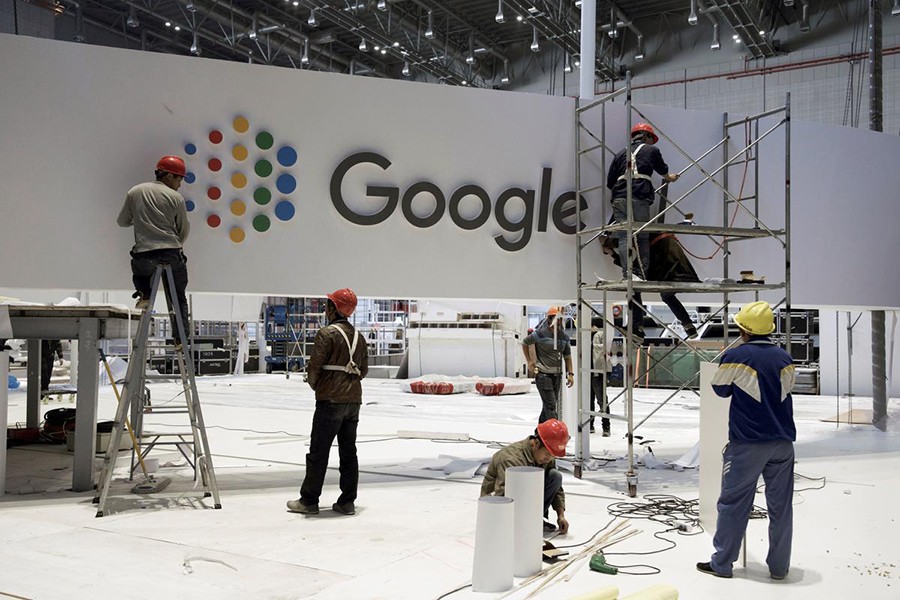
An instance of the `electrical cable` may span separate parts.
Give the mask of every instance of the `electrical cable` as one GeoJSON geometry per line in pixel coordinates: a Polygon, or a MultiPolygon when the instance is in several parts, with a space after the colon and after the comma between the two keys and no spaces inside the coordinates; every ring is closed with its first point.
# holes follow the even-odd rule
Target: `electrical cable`
{"type": "Polygon", "coordinates": [[[442,600],[462,590],[472,586],[472,584],[468,583],[447,592],[436,598],[436,600],[442,600]]]}

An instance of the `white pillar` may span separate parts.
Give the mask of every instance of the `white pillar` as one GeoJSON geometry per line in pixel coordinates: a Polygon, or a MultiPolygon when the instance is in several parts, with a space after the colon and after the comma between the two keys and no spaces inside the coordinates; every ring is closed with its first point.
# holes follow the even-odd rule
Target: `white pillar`
{"type": "Polygon", "coordinates": [[[580,88],[579,97],[583,99],[590,99],[594,98],[595,80],[596,42],[596,0],[583,0],[581,7],[581,44],[580,88]]]}
{"type": "Polygon", "coordinates": [[[514,501],[514,535],[513,574],[517,577],[528,577],[541,571],[543,542],[542,536],[543,526],[542,514],[544,493],[544,468],[526,467],[511,467],[506,470],[506,478],[505,495],[514,501]]]}
{"type": "Polygon", "coordinates": [[[478,499],[475,546],[473,565],[472,588],[474,592],[502,592],[510,589],[513,584],[514,526],[514,503],[510,497],[485,496],[478,499]]]}

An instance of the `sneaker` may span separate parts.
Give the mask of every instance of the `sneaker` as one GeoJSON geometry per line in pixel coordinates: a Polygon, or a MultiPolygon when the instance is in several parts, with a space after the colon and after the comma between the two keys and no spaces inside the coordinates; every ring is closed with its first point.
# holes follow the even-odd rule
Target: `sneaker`
{"type": "Polygon", "coordinates": [[[610,430],[608,429],[604,429],[602,432],[602,437],[610,437],[610,430]]]}
{"type": "Polygon", "coordinates": [[[355,506],[353,502],[349,502],[342,504],[334,503],[332,506],[332,510],[338,513],[345,515],[355,515],[355,506]]]}
{"type": "Polygon", "coordinates": [[[721,574],[713,570],[710,562],[701,562],[696,564],[697,570],[704,573],[713,575],[717,577],[724,578],[732,578],[732,574],[721,574]]]}
{"type": "Polygon", "coordinates": [[[145,310],[149,307],[150,303],[149,299],[141,298],[139,298],[136,303],[135,308],[138,310],[145,310]]]}
{"type": "Polygon", "coordinates": [[[553,532],[557,530],[557,526],[554,524],[544,519],[543,524],[543,531],[546,533],[553,532]]]}
{"type": "Polygon", "coordinates": [[[777,575],[770,573],[770,577],[771,579],[780,581],[785,579],[787,575],[787,573],[786,573],[782,575],[777,575]]]}
{"type": "Polygon", "coordinates": [[[320,513],[318,504],[305,505],[298,499],[296,500],[291,500],[286,503],[288,511],[290,512],[302,514],[309,514],[311,515],[320,513]]]}

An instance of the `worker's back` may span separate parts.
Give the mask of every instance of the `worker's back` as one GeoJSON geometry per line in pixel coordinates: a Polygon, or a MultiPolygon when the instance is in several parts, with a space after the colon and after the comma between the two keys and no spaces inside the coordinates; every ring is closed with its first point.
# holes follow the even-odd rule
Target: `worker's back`
{"type": "Polygon", "coordinates": [[[181,248],[189,232],[189,224],[187,220],[185,200],[181,194],[159,181],[137,184],[127,194],[125,203],[118,218],[118,224],[123,227],[134,226],[135,243],[133,251],[137,253],[165,249],[181,248]]]}

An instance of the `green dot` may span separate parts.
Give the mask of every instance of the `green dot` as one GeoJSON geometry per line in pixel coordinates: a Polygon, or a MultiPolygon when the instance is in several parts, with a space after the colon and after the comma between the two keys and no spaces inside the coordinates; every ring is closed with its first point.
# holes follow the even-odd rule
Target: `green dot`
{"type": "Polygon", "coordinates": [[[271,133],[265,131],[261,131],[256,137],[256,143],[259,148],[263,150],[267,150],[271,148],[274,143],[274,139],[271,133]]]}
{"type": "Polygon", "coordinates": [[[269,229],[271,224],[270,220],[267,216],[263,215],[258,215],[253,219],[252,224],[254,229],[259,232],[264,232],[269,229]]]}
{"type": "Polygon", "coordinates": [[[272,196],[271,192],[265,187],[258,187],[254,192],[253,197],[255,202],[260,205],[264,205],[268,204],[271,200],[272,196]]]}
{"type": "Polygon", "coordinates": [[[270,176],[273,170],[273,167],[271,163],[265,159],[261,159],[255,163],[255,173],[260,177],[264,178],[270,176]]]}

